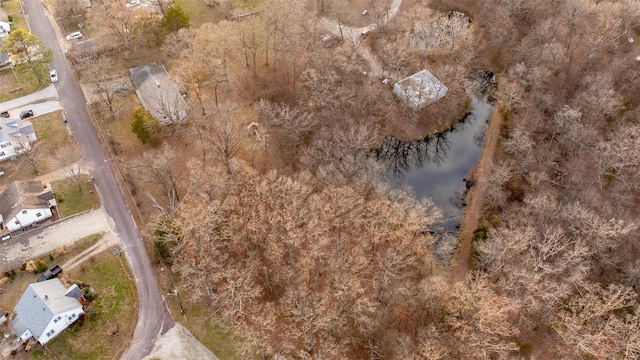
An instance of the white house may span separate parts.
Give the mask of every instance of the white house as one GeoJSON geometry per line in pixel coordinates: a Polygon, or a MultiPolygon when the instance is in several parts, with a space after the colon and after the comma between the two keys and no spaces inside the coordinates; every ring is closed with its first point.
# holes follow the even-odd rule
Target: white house
{"type": "Polygon", "coordinates": [[[419,110],[445,96],[447,92],[448,88],[433,75],[429,71],[425,69],[410,76],[394,84],[393,91],[395,95],[406,103],[410,107],[414,110],[419,110]]]}
{"type": "Polygon", "coordinates": [[[84,313],[82,305],[79,301],[83,294],[77,285],[66,288],[58,278],[30,284],[27,288],[14,309],[15,316],[10,323],[13,330],[23,342],[33,338],[44,345],[73,323],[84,313]]]}
{"type": "Polygon", "coordinates": [[[21,119],[0,118],[0,162],[9,159],[13,159],[20,154],[31,149],[31,143],[37,140],[37,138],[33,126],[29,123],[25,124],[21,119]]]}
{"type": "Polygon", "coordinates": [[[52,217],[52,209],[56,204],[50,184],[43,186],[42,182],[35,180],[27,181],[16,181],[9,185],[5,190],[0,193],[0,233],[13,232],[40,222],[52,217]]]}
{"type": "Polygon", "coordinates": [[[11,28],[10,23],[2,21],[0,21],[0,39],[8,36],[11,31],[11,28]]]}

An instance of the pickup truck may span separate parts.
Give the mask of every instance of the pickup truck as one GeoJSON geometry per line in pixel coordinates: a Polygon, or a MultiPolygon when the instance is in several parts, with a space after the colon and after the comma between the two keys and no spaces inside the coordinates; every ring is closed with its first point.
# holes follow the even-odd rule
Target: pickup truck
{"type": "Polygon", "coordinates": [[[38,278],[37,282],[40,282],[52,279],[57,277],[62,273],[62,269],[59,265],[55,265],[54,267],[49,270],[47,270],[38,278]]]}

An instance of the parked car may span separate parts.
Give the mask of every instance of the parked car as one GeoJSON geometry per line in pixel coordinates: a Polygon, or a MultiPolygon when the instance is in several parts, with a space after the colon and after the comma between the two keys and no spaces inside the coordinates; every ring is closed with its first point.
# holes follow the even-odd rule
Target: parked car
{"type": "Polygon", "coordinates": [[[58,81],[58,78],[57,71],[54,69],[53,68],[50,72],[50,76],[51,82],[53,82],[54,83],[58,81]]]}
{"type": "Polygon", "coordinates": [[[20,119],[24,119],[26,118],[33,117],[33,114],[34,116],[33,110],[29,109],[27,110],[23,110],[20,114],[20,119]]]}
{"type": "Polygon", "coordinates": [[[117,94],[118,93],[126,92],[131,90],[130,86],[127,84],[122,84],[115,87],[113,92],[117,94]]]}
{"type": "Polygon", "coordinates": [[[55,265],[54,267],[49,270],[47,270],[38,278],[37,282],[40,282],[52,279],[57,277],[62,273],[62,269],[59,265],[55,265]]]}
{"type": "Polygon", "coordinates": [[[66,36],[66,40],[71,41],[69,40],[79,39],[83,37],[83,35],[81,32],[77,31],[71,33],[66,36]]]}
{"type": "Polygon", "coordinates": [[[0,117],[5,118],[11,117],[10,116],[9,114],[8,111],[2,111],[4,112],[0,112],[0,117]]]}
{"type": "Polygon", "coordinates": [[[4,234],[6,235],[2,235],[1,239],[2,241],[6,241],[10,239],[11,238],[11,234],[4,234]]]}

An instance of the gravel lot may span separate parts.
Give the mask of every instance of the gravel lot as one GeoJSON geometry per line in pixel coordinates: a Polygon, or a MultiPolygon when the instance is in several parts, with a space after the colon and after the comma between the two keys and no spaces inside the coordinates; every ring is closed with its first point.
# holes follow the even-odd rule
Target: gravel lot
{"type": "Polygon", "coordinates": [[[98,233],[106,233],[101,241],[108,242],[112,242],[115,236],[112,232],[112,225],[103,208],[101,208],[73,216],[57,222],[51,225],[43,226],[41,230],[35,230],[28,233],[18,235],[0,244],[0,271],[3,272],[16,267],[29,260],[48,255],[48,253],[63,246],[71,244],[87,236],[98,233]]]}

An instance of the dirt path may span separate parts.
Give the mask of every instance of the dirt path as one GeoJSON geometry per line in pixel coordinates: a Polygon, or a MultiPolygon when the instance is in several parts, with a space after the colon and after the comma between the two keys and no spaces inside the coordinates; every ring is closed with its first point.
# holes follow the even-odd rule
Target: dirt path
{"type": "Polygon", "coordinates": [[[484,196],[487,186],[487,178],[491,172],[497,141],[502,124],[502,116],[497,106],[493,111],[490,119],[481,157],[477,170],[476,177],[477,180],[471,191],[471,199],[469,203],[465,208],[460,231],[458,236],[459,240],[459,244],[453,257],[450,267],[449,272],[452,282],[463,281],[465,280],[470,268],[470,259],[472,247],[471,240],[474,230],[478,227],[482,214],[482,206],[484,202],[484,196]]]}
{"type": "Polygon", "coordinates": [[[74,257],[61,266],[64,271],[68,271],[80,265],[89,259],[93,256],[98,254],[112,247],[118,247],[118,241],[116,237],[113,233],[109,232],[110,233],[104,233],[101,239],[97,243],[86,249],[79,254],[74,257]]]}
{"type": "MultiPolygon", "coordinates": [[[[345,39],[353,43],[356,47],[358,52],[367,62],[371,70],[366,74],[372,77],[378,77],[383,75],[383,69],[381,63],[371,51],[366,47],[361,45],[361,41],[363,38],[363,33],[367,33],[375,29],[376,25],[377,24],[373,23],[366,26],[357,28],[343,25],[342,28],[342,33],[345,39]]],[[[322,17],[319,21],[320,26],[337,37],[340,37],[341,32],[340,27],[337,21],[322,17]]],[[[386,23],[398,13],[399,9],[402,4],[402,0],[393,0],[387,13],[388,14],[384,21],[386,23]]]]}

